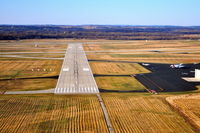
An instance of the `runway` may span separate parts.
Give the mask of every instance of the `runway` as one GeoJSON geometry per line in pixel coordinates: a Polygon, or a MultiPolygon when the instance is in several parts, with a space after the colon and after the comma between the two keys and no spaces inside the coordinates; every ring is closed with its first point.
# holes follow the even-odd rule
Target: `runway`
{"type": "Polygon", "coordinates": [[[66,52],[62,67],[54,94],[82,94],[99,93],[99,91],[94,78],[90,67],[86,56],[85,52],[81,43],[70,43],[66,52]]]}

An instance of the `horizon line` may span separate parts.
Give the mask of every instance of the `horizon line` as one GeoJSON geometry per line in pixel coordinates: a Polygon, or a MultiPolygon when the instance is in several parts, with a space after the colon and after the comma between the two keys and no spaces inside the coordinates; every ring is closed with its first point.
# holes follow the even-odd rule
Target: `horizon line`
{"type": "Polygon", "coordinates": [[[0,26],[147,26],[145,27],[154,26],[159,26],[163,27],[167,26],[172,27],[199,27],[200,25],[155,25],[157,24],[153,25],[138,25],[122,24],[0,24],[0,26]]]}

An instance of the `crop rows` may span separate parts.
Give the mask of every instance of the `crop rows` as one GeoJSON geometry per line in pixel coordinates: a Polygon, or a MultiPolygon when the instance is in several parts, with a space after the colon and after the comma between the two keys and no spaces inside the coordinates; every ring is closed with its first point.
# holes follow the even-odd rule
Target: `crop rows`
{"type": "Polygon", "coordinates": [[[103,98],[110,116],[111,121],[113,125],[115,132],[118,133],[122,132],[131,133],[135,132],[140,133],[169,133],[173,132],[186,133],[190,133],[194,132],[191,126],[185,122],[183,118],[176,113],[171,110],[170,108],[160,96],[160,98],[158,97],[132,96],[129,94],[103,94],[103,98]]]}
{"type": "Polygon", "coordinates": [[[1,96],[0,101],[0,132],[16,132],[20,133],[25,132],[30,132],[34,133],[43,132],[68,132],[72,133],[87,132],[93,132],[106,133],[107,129],[102,111],[98,102],[96,96],[80,96],[76,95],[70,96],[52,96],[44,95],[38,96],[35,95],[31,96],[1,96]]]}
{"type": "Polygon", "coordinates": [[[167,98],[167,101],[181,113],[186,117],[189,122],[193,125],[200,131],[200,122],[199,124],[200,118],[200,96],[199,94],[195,94],[193,95],[184,95],[171,97],[167,98]]]}

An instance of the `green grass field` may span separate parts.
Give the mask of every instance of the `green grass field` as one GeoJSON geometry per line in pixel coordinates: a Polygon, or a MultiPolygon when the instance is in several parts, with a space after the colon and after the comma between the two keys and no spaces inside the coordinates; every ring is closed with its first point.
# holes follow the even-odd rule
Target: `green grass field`
{"type": "Polygon", "coordinates": [[[139,64],[135,63],[118,63],[102,62],[90,62],[90,65],[93,72],[93,74],[108,75],[129,75],[134,74],[149,73],[150,71],[143,67],[139,64]]]}
{"type": "Polygon", "coordinates": [[[35,78],[37,79],[23,79],[7,80],[0,80],[0,92],[11,91],[26,91],[39,90],[52,89],[56,87],[57,79],[49,78],[43,78],[39,79],[35,78]]]}
{"type": "Polygon", "coordinates": [[[145,90],[146,88],[139,82],[134,78],[132,77],[118,77],[110,76],[108,77],[97,77],[95,78],[98,86],[99,88],[107,90],[123,90],[121,91],[128,90],[145,90]]]}
{"type": "Polygon", "coordinates": [[[22,78],[39,77],[45,77],[54,76],[58,76],[59,74],[62,62],[61,60],[43,60],[25,59],[16,59],[10,60],[10,58],[6,59],[7,58],[1,59],[0,57],[0,79],[5,79],[22,78]]]}

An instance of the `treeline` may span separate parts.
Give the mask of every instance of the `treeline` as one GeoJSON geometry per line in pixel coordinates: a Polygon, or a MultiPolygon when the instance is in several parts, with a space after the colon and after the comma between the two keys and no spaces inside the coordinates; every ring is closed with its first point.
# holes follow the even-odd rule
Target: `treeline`
{"type": "Polygon", "coordinates": [[[65,38],[78,39],[99,39],[122,40],[164,40],[185,39],[200,39],[200,26],[192,27],[170,26],[110,26],[100,25],[72,26],[65,26],[43,25],[0,25],[0,40],[7,40],[30,39],[46,39],[50,38],[55,39],[65,38]]]}

